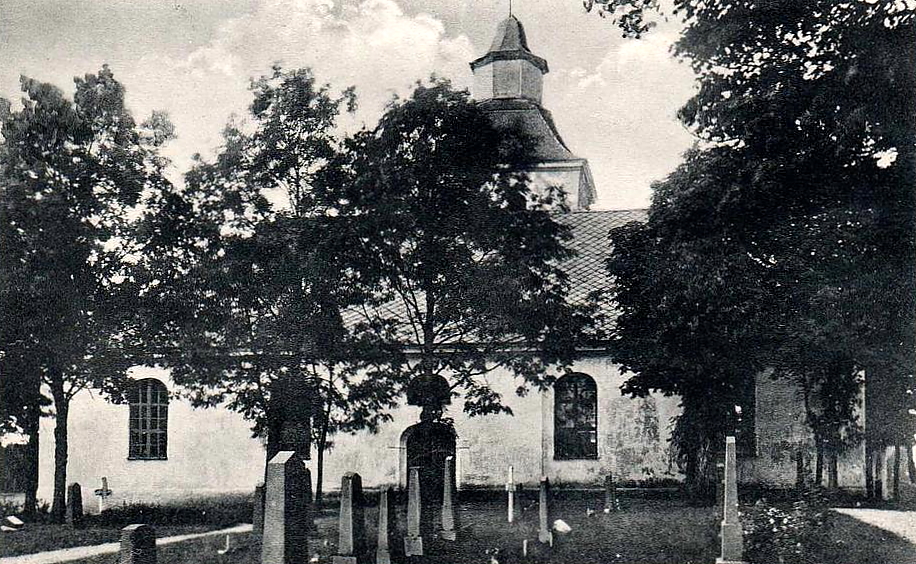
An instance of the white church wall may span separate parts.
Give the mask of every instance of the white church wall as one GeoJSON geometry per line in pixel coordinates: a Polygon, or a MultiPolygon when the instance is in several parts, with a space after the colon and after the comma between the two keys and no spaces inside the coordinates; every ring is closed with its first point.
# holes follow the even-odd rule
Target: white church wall
{"type": "MultiPolygon", "coordinates": [[[[656,396],[636,400],[620,394],[619,388],[625,378],[613,364],[600,357],[576,362],[571,371],[587,373],[596,380],[598,395],[598,460],[554,460],[553,390],[542,393],[534,389],[522,398],[514,392],[521,382],[505,370],[495,370],[486,379],[513,413],[471,417],[463,415],[463,402],[457,397],[444,414],[453,419],[457,436],[456,472],[460,488],[486,487],[500,488],[506,483],[508,466],[513,465],[516,482],[534,486],[541,475],[547,475],[555,484],[589,487],[599,486],[610,471],[618,480],[634,482],[668,478],[681,479],[669,463],[669,421],[679,411],[677,398],[656,396]]],[[[334,436],[335,447],[325,457],[325,489],[337,489],[342,475],[349,471],[360,472],[365,486],[374,487],[385,484],[403,487],[406,482],[401,436],[406,429],[419,421],[420,408],[403,405],[392,412],[393,420],[381,426],[376,434],[361,432],[355,435],[334,436]]],[[[311,464],[314,474],[315,456],[313,452],[311,464]]]]}
{"type": "MultiPolygon", "coordinates": [[[[136,366],[129,374],[134,379],[155,378],[163,382],[169,391],[167,460],[128,460],[129,406],[110,403],[96,392],[82,391],[72,399],[69,417],[69,449],[68,482],[79,482],[82,486],[84,506],[88,510],[97,511],[98,501],[93,491],[100,486],[101,477],[106,476],[113,495],[107,500],[112,504],[137,502],[158,503],[202,495],[230,492],[250,492],[263,475],[265,451],[260,441],[251,437],[250,424],[238,414],[223,408],[195,409],[185,400],[175,397],[176,390],[165,369],[136,366]]],[[[49,501],[52,497],[54,465],[53,419],[46,417],[41,426],[39,498],[49,501]]]]}
{"type": "Polygon", "coordinates": [[[532,191],[539,194],[544,194],[549,187],[562,187],[566,195],[566,204],[572,209],[577,209],[579,205],[580,180],[582,176],[582,165],[576,162],[552,163],[544,163],[529,171],[528,175],[532,191]]]}

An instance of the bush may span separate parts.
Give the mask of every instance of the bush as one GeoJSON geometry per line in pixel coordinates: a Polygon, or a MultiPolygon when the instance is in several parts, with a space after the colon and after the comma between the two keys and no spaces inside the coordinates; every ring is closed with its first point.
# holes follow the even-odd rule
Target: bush
{"type": "Polygon", "coordinates": [[[820,488],[811,487],[797,494],[795,501],[768,502],[764,497],[742,512],[742,522],[745,538],[745,557],[752,563],[810,564],[814,562],[812,559],[826,542],[829,534],[830,518],[826,496],[820,488]]]}
{"type": "Polygon", "coordinates": [[[252,500],[250,495],[237,494],[214,497],[192,498],[182,502],[163,504],[149,504],[135,503],[112,508],[97,516],[86,517],[104,526],[123,526],[133,523],[142,523],[154,525],[195,525],[224,527],[252,521],[252,500]]]}

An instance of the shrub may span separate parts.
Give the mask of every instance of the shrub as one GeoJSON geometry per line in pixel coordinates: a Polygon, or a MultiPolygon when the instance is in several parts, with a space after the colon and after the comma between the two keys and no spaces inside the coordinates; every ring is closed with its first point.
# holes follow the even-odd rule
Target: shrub
{"type": "Polygon", "coordinates": [[[811,564],[812,555],[817,554],[817,548],[823,546],[827,540],[830,524],[830,515],[825,494],[820,488],[810,487],[797,495],[794,501],[769,502],[764,497],[742,512],[742,522],[745,538],[745,556],[752,563],[811,564]]]}
{"type": "Polygon", "coordinates": [[[223,527],[251,521],[252,511],[252,500],[250,495],[240,494],[215,497],[192,498],[185,501],[162,504],[149,504],[135,503],[112,508],[105,511],[101,516],[92,516],[92,520],[106,526],[122,526],[133,523],[144,523],[154,525],[195,525],[223,527]]]}

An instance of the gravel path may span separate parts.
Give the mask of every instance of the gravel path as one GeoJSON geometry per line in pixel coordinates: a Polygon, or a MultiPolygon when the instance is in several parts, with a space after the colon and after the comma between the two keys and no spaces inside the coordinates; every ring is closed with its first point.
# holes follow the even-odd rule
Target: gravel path
{"type": "Polygon", "coordinates": [[[865,523],[880,528],[904,538],[911,543],[916,544],[916,511],[885,510],[877,509],[836,508],[832,511],[846,515],[865,523]]]}

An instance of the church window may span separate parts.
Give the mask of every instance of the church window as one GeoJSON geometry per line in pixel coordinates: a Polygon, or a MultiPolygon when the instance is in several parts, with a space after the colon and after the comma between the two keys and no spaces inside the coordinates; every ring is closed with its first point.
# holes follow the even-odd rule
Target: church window
{"type": "Polygon", "coordinates": [[[577,373],[564,376],[555,382],[554,431],[554,447],[556,459],[598,459],[597,438],[597,391],[595,381],[586,374],[577,373]]]}
{"type": "Polygon", "coordinates": [[[129,459],[144,460],[163,460],[167,458],[168,391],[163,383],[158,380],[150,378],[137,381],[132,387],[129,393],[129,459]]]}

